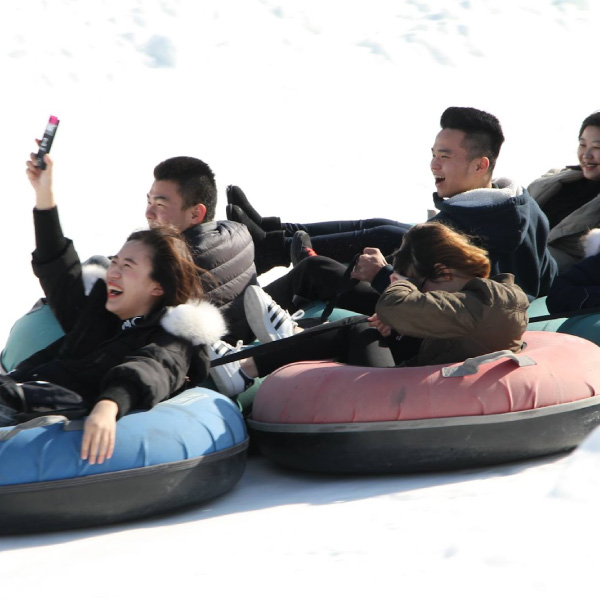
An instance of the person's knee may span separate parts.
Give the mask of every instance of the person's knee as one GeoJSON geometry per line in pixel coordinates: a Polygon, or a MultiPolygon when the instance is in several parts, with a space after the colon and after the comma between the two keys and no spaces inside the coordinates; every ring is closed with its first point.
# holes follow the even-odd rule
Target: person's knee
{"type": "Polygon", "coordinates": [[[307,276],[312,277],[321,273],[339,273],[343,274],[346,270],[346,266],[331,258],[319,255],[306,258],[298,263],[294,269],[298,271],[299,276],[307,276]]]}

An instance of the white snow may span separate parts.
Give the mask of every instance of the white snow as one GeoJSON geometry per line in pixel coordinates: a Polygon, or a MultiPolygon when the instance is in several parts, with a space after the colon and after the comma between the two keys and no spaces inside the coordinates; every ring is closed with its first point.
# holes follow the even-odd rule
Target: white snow
{"type": "MultiPolygon", "coordinates": [[[[0,29],[2,203],[4,208],[2,240],[4,293],[0,340],[6,339],[10,326],[41,294],[28,263],[34,242],[31,215],[34,197],[24,174],[24,162],[52,113],[61,119],[54,147],[56,193],[64,228],[83,256],[114,251],[132,229],[145,226],[143,211],[154,165],[170,156],[188,154],[207,160],[217,174],[220,195],[219,218],[224,218],[225,186],[239,184],[259,210],[292,221],[379,216],[408,221],[425,220],[433,189],[428,159],[441,112],[449,105],[476,106],[499,116],[507,138],[495,173],[526,184],[549,169],[574,163],[579,123],[599,106],[595,72],[600,4],[589,0],[347,0],[94,0],[24,0],[3,5],[0,29]]],[[[3,597],[94,598],[242,596],[268,598],[397,596],[415,598],[555,598],[596,596],[597,507],[600,494],[600,438],[597,431],[572,455],[466,472],[415,476],[329,477],[286,472],[255,456],[238,486],[226,496],[189,512],[154,520],[102,529],[0,539],[0,583],[3,597]]]]}

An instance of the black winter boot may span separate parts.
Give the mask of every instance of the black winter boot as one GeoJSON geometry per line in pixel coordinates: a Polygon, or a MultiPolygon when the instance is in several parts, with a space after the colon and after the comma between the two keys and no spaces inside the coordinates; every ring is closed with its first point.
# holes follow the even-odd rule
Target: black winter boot
{"type": "Polygon", "coordinates": [[[277,266],[289,266],[290,262],[290,252],[291,238],[286,238],[283,230],[273,231],[266,232],[247,216],[243,210],[238,206],[233,204],[229,204],[226,209],[228,219],[245,225],[249,231],[254,243],[255,254],[254,261],[258,275],[264,273],[277,266]]]}
{"type": "Polygon", "coordinates": [[[231,185],[227,187],[227,197],[228,203],[240,207],[248,217],[262,229],[265,231],[271,231],[282,230],[280,217],[262,217],[249,202],[243,191],[237,186],[231,185]]]}

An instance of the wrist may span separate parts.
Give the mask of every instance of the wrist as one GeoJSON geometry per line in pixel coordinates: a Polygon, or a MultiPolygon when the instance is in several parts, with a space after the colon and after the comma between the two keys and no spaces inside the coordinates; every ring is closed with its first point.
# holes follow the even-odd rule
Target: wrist
{"type": "Polygon", "coordinates": [[[94,407],[93,412],[101,412],[108,416],[113,416],[116,418],[119,408],[116,402],[112,400],[108,399],[100,399],[94,407]]]}
{"type": "Polygon", "coordinates": [[[36,195],[36,203],[35,208],[39,210],[48,210],[53,208],[57,205],[54,200],[53,194],[50,190],[46,192],[41,192],[36,195]]]}

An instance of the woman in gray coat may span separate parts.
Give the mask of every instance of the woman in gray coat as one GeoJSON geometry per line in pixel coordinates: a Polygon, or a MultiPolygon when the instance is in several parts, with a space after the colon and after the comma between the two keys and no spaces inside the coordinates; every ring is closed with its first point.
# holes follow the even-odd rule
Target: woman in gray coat
{"type": "Polygon", "coordinates": [[[600,111],[590,114],[583,122],[579,130],[578,165],[552,170],[530,184],[528,190],[540,206],[548,218],[550,227],[548,242],[549,249],[558,264],[559,272],[563,272],[575,263],[583,259],[585,255],[585,244],[586,234],[594,228],[600,227],[600,111]]]}

